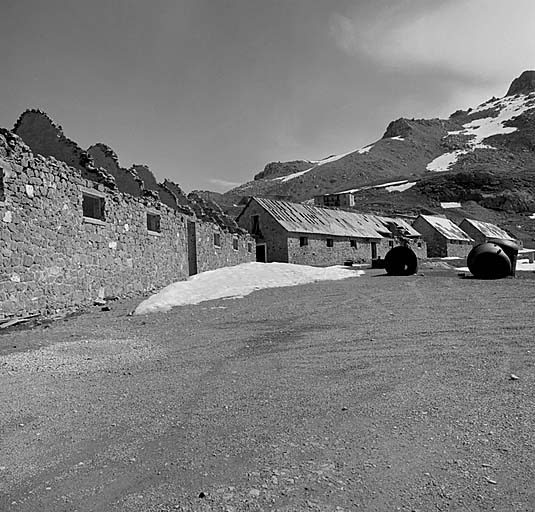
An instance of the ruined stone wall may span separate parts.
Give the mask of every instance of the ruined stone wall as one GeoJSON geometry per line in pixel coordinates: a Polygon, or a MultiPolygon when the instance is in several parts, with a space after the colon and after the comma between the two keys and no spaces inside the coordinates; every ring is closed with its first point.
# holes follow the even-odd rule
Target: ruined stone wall
{"type": "Polygon", "coordinates": [[[3,316],[30,313],[48,313],[77,305],[89,304],[99,296],[133,295],[153,290],[188,276],[186,221],[184,217],[151,198],[135,198],[82,178],[81,172],[56,160],[34,155],[20,139],[3,129],[0,133],[0,167],[3,173],[4,198],[0,203],[0,312],[3,316]],[[85,218],[82,213],[83,192],[88,190],[100,195],[105,200],[105,221],[85,218]],[[147,212],[160,215],[161,223],[160,233],[149,232],[147,228],[147,212]]]}
{"type": "Polygon", "coordinates": [[[231,266],[250,261],[255,261],[256,257],[254,250],[255,246],[254,241],[248,234],[239,234],[223,231],[215,224],[207,222],[196,222],[197,246],[197,260],[198,272],[202,272],[226,266],[231,266]],[[219,234],[218,240],[215,240],[214,234],[219,234]],[[220,243],[217,246],[215,242],[220,243]]]}
{"type": "Polygon", "coordinates": [[[117,186],[120,191],[138,197],[143,196],[143,181],[131,170],[122,168],[119,164],[118,158],[115,152],[109,147],[102,143],[98,143],[88,148],[87,153],[92,157],[96,167],[102,167],[114,177],[117,186]]]}
{"type": "Polygon", "coordinates": [[[61,126],[57,125],[43,112],[36,110],[28,110],[22,114],[16,123],[13,132],[20,136],[31,148],[34,153],[46,156],[51,156],[66,163],[70,166],[80,170],[84,170],[83,160],[85,152],[74,142],[64,136],[61,126]],[[27,143],[31,140],[31,144],[27,143]]]}

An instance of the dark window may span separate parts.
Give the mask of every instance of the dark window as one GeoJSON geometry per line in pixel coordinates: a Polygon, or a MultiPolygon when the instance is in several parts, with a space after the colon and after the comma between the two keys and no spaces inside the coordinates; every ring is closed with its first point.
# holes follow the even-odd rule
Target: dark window
{"type": "Polygon", "coordinates": [[[5,200],[4,186],[3,175],[4,177],[4,172],[2,168],[0,168],[0,202],[5,200]]]}
{"type": "Polygon", "coordinates": [[[85,193],[83,193],[82,205],[83,215],[84,217],[96,219],[101,221],[105,221],[105,201],[104,197],[96,196],[85,193]]]}
{"type": "Polygon", "coordinates": [[[238,238],[233,238],[232,243],[233,249],[237,251],[238,249],[238,238]]]}
{"type": "Polygon", "coordinates": [[[350,246],[351,248],[355,248],[356,250],[357,246],[357,241],[353,239],[354,240],[350,240],[350,246]]]}
{"type": "Polygon", "coordinates": [[[221,245],[221,238],[220,233],[216,232],[215,234],[214,232],[213,238],[214,246],[220,247],[221,245]]]}
{"type": "Polygon", "coordinates": [[[308,244],[308,237],[300,237],[300,245],[301,247],[309,245],[308,244]]]}
{"type": "Polygon", "coordinates": [[[258,235],[260,232],[259,219],[259,215],[253,215],[251,218],[251,233],[254,235],[258,235]]]}
{"type": "Polygon", "coordinates": [[[333,244],[333,239],[328,238],[327,240],[326,238],[326,243],[327,247],[333,247],[334,243],[333,244]]]}
{"type": "Polygon", "coordinates": [[[418,242],[417,244],[418,248],[421,248],[422,246],[421,242],[418,242]]]}
{"type": "Polygon", "coordinates": [[[394,243],[393,241],[389,241],[389,247],[392,248],[394,247],[394,243]]]}
{"type": "Polygon", "coordinates": [[[247,245],[247,249],[248,253],[252,253],[252,242],[248,242],[247,245]]]}
{"type": "Polygon", "coordinates": [[[151,213],[147,213],[147,227],[148,231],[160,233],[161,231],[160,219],[160,215],[151,213]]]}

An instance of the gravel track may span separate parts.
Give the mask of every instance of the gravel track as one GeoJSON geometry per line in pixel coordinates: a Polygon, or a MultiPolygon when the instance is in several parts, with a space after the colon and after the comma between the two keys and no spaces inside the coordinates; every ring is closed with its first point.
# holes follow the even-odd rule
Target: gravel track
{"type": "Polygon", "coordinates": [[[375,270],[357,279],[259,291],[243,299],[213,301],[146,316],[126,316],[138,302],[113,302],[111,311],[90,310],[78,316],[30,329],[14,329],[0,336],[0,511],[99,511],[398,510],[407,511],[460,510],[535,511],[534,282],[532,274],[499,281],[460,279],[453,271],[425,270],[425,276],[388,277],[375,270]]]}

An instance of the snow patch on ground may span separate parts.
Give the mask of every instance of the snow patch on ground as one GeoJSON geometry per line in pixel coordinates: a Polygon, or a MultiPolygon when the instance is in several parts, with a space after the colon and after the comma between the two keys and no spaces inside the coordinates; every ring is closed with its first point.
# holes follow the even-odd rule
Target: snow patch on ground
{"type": "Polygon", "coordinates": [[[357,153],[362,154],[368,153],[374,146],[374,144],[373,143],[357,150],[357,153]]]}
{"type": "Polygon", "coordinates": [[[447,172],[460,156],[476,149],[493,149],[492,146],[481,143],[485,139],[495,135],[512,133],[518,129],[515,127],[505,127],[504,123],[517,117],[524,112],[535,108],[533,98],[529,95],[518,95],[520,96],[506,97],[493,102],[481,105],[471,113],[481,112],[490,109],[498,109],[498,115],[494,117],[480,118],[463,125],[463,129],[455,131],[448,132],[448,135],[463,135],[471,138],[468,144],[469,148],[465,150],[458,150],[446,153],[436,158],[427,165],[427,170],[434,172],[447,172]]]}
{"type": "Polygon", "coordinates": [[[389,192],[402,192],[411,188],[415,185],[416,185],[416,182],[406,182],[406,183],[398,185],[394,185],[385,187],[385,189],[389,192]]]}
{"type": "Polygon", "coordinates": [[[392,140],[404,141],[405,139],[403,137],[399,136],[393,136],[395,137],[390,137],[387,139],[392,140]]]}
{"type": "Polygon", "coordinates": [[[325,164],[334,162],[354,152],[352,149],[352,151],[339,155],[333,155],[324,159],[317,161],[309,161],[316,164],[308,169],[291,174],[286,176],[274,178],[273,181],[277,180],[282,182],[286,182],[296,178],[305,174],[325,164]]]}
{"type": "Polygon", "coordinates": [[[534,213],[530,215],[529,218],[535,220],[535,213],[534,213]]]}
{"type": "Polygon", "coordinates": [[[440,207],[444,209],[455,208],[461,208],[461,203],[457,202],[441,202],[440,205],[440,207]]]}
{"type": "Polygon", "coordinates": [[[284,263],[262,263],[252,262],[205,272],[192,276],[188,280],[176,282],[167,286],[138,305],[134,314],[142,314],[169,311],[172,307],[190,304],[196,304],[205,301],[223,298],[241,298],[256,290],[268,288],[291,286],[326,280],[339,280],[364,274],[363,270],[353,270],[345,266],[317,267],[284,263]]]}
{"type": "Polygon", "coordinates": [[[468,150],[457,150],[453,152],[446,153],[434,159],[434,160],[427,164],[426,169],[432,172],[443,172],[448,171],[453,164],[455,164],[459,156],[463,154],[468,153],[468,150]]]}

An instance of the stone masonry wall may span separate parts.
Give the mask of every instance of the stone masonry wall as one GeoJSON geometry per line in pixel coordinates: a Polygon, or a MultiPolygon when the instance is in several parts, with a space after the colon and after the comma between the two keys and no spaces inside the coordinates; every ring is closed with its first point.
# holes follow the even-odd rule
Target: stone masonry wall
{"type": "Polygon", "coordinates": [[[255,248],[254,240],[249,236],[239,236],[236,234],[223,231],[216,224],[205,222],[197,222],[196,228],[197,238],[197,258],[198,272],[202,272],[226,266],[231,266],[236,265],[245,261],[255,261],[254,246],[255,248]],[[214,243],[214,233],[218,233],[220,245],[216,246],[214,243]],[[237,249],[234,249],[233,241],[237,240],[237,249]]]}
{"type": "MultiPolygon", "coordinates": [[[[288,244],[289,262],[297,264],[321,266],[326,266],[343,264],[347,260],[363,263],[371,261],[371,240],[356,239],[357,247],[353,248],[350,244],[350,238],[346,237],[337,237],[325,235],[295,234],[292,233],[288,238],[288,244]],[[308,237],[308,245],[300,246],[300,236],[308,237]],[[327,244],[327,238],[333,239],[333,246],[328,248],[327,244]]],[[[381,256],[381,252],[386,252],[378,250],[381,245],[377,240],[378,255],[381,256]]]]}
{"type": "MultiPolygon", "coordinates": [[[[151,196],[137,198],[83,178],[80,171],[54,159],[33,154],[20,138],[6,130],[0,130],[0,167],[3,173],[4,199],[0,201],[0,317],[33,313],[47,314],[70,307],[92,303],[98,297],[142,294],[188,277],[187,216],[168,207],[151,196]],[[82,215],[83,193],[88,191],[103,197],[105,202],[105,221],[88,218],[82,215]],[[147,230],[147,213],[160,215],[161,227],[159,234],[147,230]]],[[[240,240],[240,250],[224,248],[206,264],[199,261],[199,271],[254,259],[245,246],[249,236],[237,236],[240,240]]],[[[200,223],[201,231],[213,228],[200,223]]],[[[199,260],[205,253],[200,251],[199,260]]]]}
{"type": "Polygon", "coordinates": [[[239,227],[251,232],[252,228],[252,218],[255,214],[259,216],[259,224],[260,234],[253,234],[258,244],[266,243],[266,254],[267,262],[288,262],[288,253],[287,232],[253,199],[240,216],[238,220],[239,227]]]}

